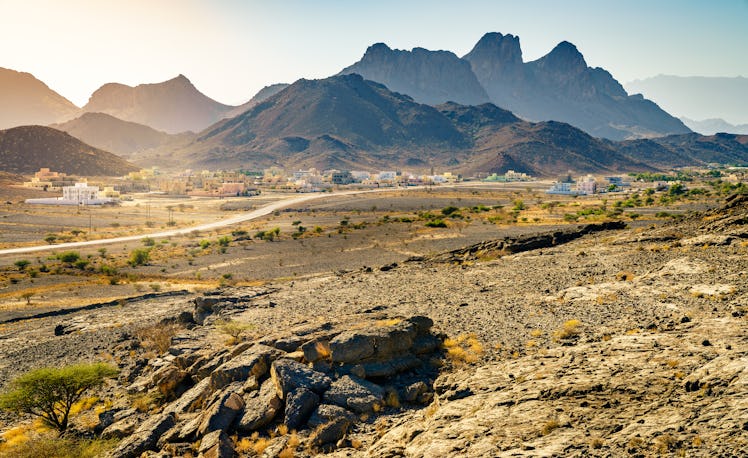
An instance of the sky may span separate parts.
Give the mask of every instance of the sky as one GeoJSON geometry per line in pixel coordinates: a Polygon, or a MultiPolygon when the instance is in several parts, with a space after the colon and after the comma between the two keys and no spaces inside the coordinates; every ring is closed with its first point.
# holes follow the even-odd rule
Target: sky
{"type": "Polygon", "coordinates": [[[265,0],[0,0],[0,67],[29,72],[81,107],[98,87],[111,81],[131,85],[160,82],[184,73],[201,92],[223,103],[236,105],[244,102],[266,85],[306,78],[326,78],[360,59],[368,46],[381,41],[396,49],[428,48],[454,51],[459,57],[467,53],[485,32],[519,35],[525,61],[536,60],[564,39],[575,44],[591,66],[606,68],[622,83],[661,74],[685,76],[748,76],[748,0],[555,0],[429,0],[265,0]]]}

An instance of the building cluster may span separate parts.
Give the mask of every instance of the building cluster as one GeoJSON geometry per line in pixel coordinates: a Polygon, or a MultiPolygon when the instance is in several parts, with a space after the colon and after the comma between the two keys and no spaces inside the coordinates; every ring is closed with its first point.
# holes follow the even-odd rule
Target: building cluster
{"type": "Polygon", "coordinates": [[[483,181],[488,182],[522,182],[535,180],[532,176],[525,173],[517,172],[513,170],[509,170],[503,175],[499,175],[494,173],[483,179],[483,181]]]}
{"type": "Polygon", "coordinates": [[[90,185],[86,182],[77,182],[70,185],[62,186],[62,197],[27,199],[25,203],[35,204],[58,205],[96,205],[115,204],[119,201],[120,193],[110,186],[106,186],[102,191],[98,185],[90,185]]]}
{"type": "Polygon", "coordinates": [[[609,192],[620,191],[632,185],[622,177],[618,176],[607,176],[601,181],[590,175],[585,175],[574,180],[569,176],[561,177],[558,181],[554,182],[546,192],[547,194],[566,195],[592,195],[601,192],[609,192]]]}

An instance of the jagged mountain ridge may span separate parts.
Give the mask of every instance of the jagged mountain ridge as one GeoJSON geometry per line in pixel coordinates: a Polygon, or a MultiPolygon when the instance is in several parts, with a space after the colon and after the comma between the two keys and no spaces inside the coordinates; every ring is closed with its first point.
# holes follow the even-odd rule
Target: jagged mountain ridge
{"type": "Polygon", "coordinates": [[[87,112],[99,112],[108,114],[123,120],[141,124],[173,134],[189,131],[199,131],[221,119],[235,107],[222,104],[204,95],[182,74],[172,79],[161,83],[143,84],[133,87],[117,83],[109,83],[96,90],[82,109],[87,112]]]}
{"type": "Polygon", "coordinates": [[[76,116],[81,111],[78,107],[29,73],[19,72],[10,69],[0,68],[0,130],[18,126],[35,124],[42,125],[69,120],[76,116]]]}
{"type": "Polygon", "coordinates": [[[93,176],[119,176],[140,169],[134,165],[113,154],[91,146],[64,132],[46,126],[22,126],[0,131],[0,170],[12,173],[23,174],[29,174],[37,171],[42,167],[50,167],[57,171],[72,175],[93,176]]]}
{"type": "Polygon", "coordinates": [[[381,43],[370,46],[360,61],[342,70],[339,74],[358,73],[367,79],[382,83],[391,90],[409,95],[419,102],[434,105],[450,101],[468,105],[476,105],[489,101],[527,120],[540,121],[554,120],[569,123],[595,136],[618,140],[629,138],[652,137],[691,132],[682,122],[666,113],[652,102],[637,95],[629,96],[621,85],[604,69],[588,67],[582,55],[573,44],[563,41],[546,55],[535,61],[524,63],[518,37],[488,32],[462,60],[449,51],[431,51],[416,47],[412,51],[394,50],[381,43]]]}
{"type": "Polygon", "coordinates": [[[407,94],[420,103],[435,105],[451,101],[466,105],[474,105],[489,102],[488,95],[478,81],[467,63],[450,51],[430,51],[423,48],[415,48],[411,51],[393,50],[383,43],[377,43],[368,48],[361,60],[342,70],[339,74],[360,74],[366,79],[384,84],[392,91],[407,94]]]}

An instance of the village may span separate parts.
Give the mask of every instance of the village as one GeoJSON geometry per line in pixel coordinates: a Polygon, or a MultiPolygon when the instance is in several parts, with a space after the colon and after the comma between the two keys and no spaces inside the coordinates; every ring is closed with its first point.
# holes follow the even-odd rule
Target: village
{"type": "Polygon", "coordinates": [[[659,191],[668,190],[671,185],[677,184],[682,187],[695,177],[719,179],[729,183],[741,183],[748,175],[748,168],[714,165],[704,168],[681,170],[657,174],[647,173],[607,176],[584,175],[573,177],[571,172],[559,177],[555,181],[539,180],[531,175],[511,170],[502,175],[496,173],[467,177],[452,172],[434,173],[424,175],[394,170],[373,172],[363,171],[318,170],[314,168],[289,172],[275,166],[264,170],[212,171],[198,171],[186,170],[176,173],[164,173],[156,167],[141,170],[119,178],[103,177],[92,178],[71,176],[43,167],[28,181],[23,183],[24,187],[57,194],[53,197],[27,199],[25,203],[53,205],[112,205],[124,200],[132,200],[132,193],[146,193],[153,196],[176,197],[210,197],[215,198],[256,196],[263,192],[331,192],[335,190],[419,186],[435,186],[466,181],[493,183],[531,182],[548,185],[546,194],[555,195],[581,196],[612,192],[633,192],[651,188],[659,191]]]}

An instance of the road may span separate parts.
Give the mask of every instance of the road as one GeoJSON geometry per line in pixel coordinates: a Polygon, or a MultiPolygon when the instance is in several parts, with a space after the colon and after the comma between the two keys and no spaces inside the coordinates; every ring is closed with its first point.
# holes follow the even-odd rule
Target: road
{"type": "MultiPolygon", "coordinates": [[[[4,255],[21,254],[43,251],[85,247],[143,240],[143,238],[164,238],[188,234],[195,231],[208,231],[256,219],[269,214],[277,210],[309,201],[327,197],[400,190],[405,188],[382,188],[380,189],[338,192],[332,193],[316,193],[286,198],[240,215],[225,219],[186,228],[129,236],[77,242],[70,242],[51,245],[48,244],[0,250],[0,256],[4,255]]],[[[407,189],[419,189],[422,187],[412,187],[407,189]]]]}

